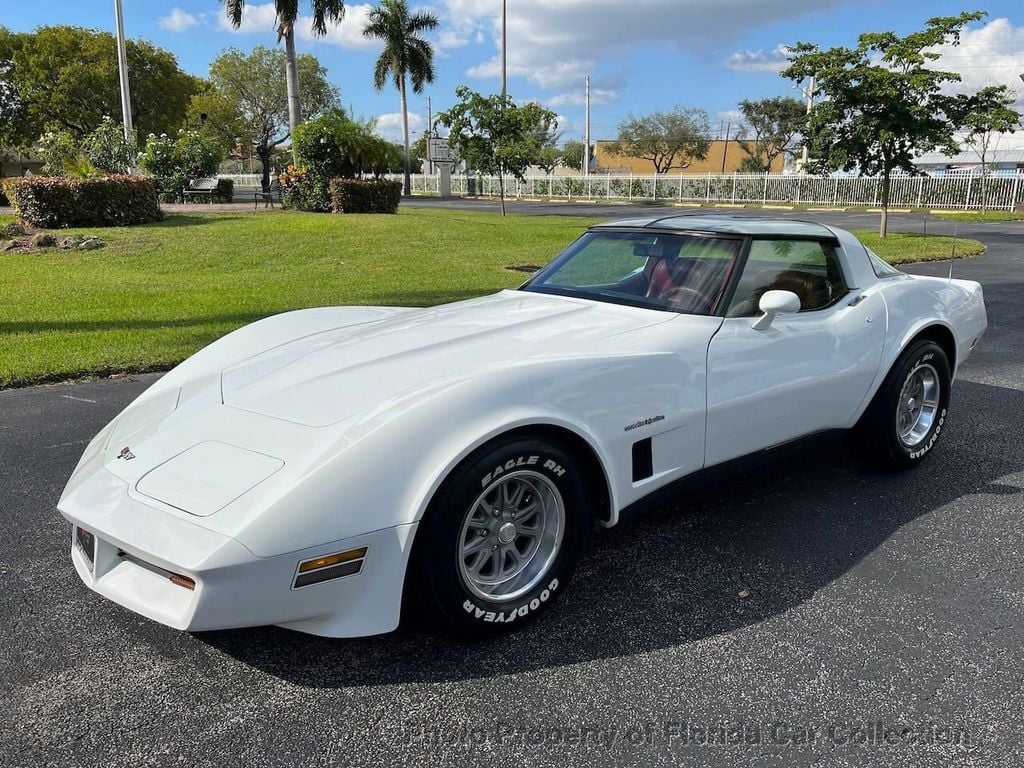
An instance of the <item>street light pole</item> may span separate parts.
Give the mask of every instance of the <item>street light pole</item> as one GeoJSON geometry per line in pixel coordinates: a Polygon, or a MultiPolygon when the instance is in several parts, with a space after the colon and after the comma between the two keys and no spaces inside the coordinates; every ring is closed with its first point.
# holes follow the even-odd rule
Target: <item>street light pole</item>
{"type": "Polygon", "coordinates": [[[123,19],[122,0],[114,0],[116,28],[117,49],[124,137],[127,142],[134,142],[134,135],[132,120],[131,103],[123,19]]]}
{"type": "Polygon", "coordinates": [[[589,176],[590,166],[591,125],[591,76],[587,73],[585,84],[585,108],[586,112],[585,117],[584,157],[582,172],[584,176],[589,176]]]}
{"type": "Polygon", "coordinates": [[[503,102],[507,95],[507,0],[502,0],[502,31],[501,54],[501,94],[503,102]]]}

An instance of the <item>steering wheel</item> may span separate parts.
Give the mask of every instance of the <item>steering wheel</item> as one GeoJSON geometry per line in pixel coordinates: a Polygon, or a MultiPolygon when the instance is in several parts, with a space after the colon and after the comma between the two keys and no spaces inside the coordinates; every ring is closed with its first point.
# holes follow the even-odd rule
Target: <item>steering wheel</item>
{"type": "Polygon", "coordinates": [[[688,287],[675,287],[663,292],[658,296],[659,300],[666,301],[676,305],[685,305],[690,302],[688,309],[706,312],[710,313],[714,309],[715,299],[696,289],[688,287]]]}

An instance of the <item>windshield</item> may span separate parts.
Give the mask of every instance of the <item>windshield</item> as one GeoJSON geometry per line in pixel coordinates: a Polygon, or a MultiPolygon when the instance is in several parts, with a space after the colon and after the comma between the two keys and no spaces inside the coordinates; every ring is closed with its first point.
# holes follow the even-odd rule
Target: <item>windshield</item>
{"type": "Polygon", "coordinates": [[[655,232],[610,232],[592,231],[587,233],[525,285],[524,290],[580,297],[691,314],[712,315],[720,301],[742,245],[742,240],[692,234],[670,234],[655,232]]]}

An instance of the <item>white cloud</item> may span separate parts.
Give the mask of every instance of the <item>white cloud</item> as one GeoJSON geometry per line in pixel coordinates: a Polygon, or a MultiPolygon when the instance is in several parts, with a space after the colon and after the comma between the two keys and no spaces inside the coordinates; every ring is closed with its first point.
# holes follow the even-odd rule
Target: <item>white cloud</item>
{"type": "Polygon", "coordinates": [[[178,7],[174,7],[168,15],[160,18],[158,22],[159,26],[163,29],[178,33],[183,32],[199,24],[199,20],[193,15],[184,11],[178,7]]]}
{"type": "Polygon", "coordinates": [[[378,49],[382,47],[382,43],[364,36],[362,32],[366,24],[370,12],[374,6],[369,4],[347,5],[344,18],[339,24],[328,26],[326,35],[322,37],[315,37],[309,20],[297,29],[299,38],[308,41],[314,41],[318,40],[349,49],[378,49]]]}
{"type": "MultiPolygon", "coordinates": [[[[350,49],[376,49],[381,47],[381,43],[363,36],[362,31],[365,26],[368,15],[373,6],[368,4],[346,5],[345,16],[340,23],[328,26],[326,34],[322,36],[316,36],[312,29],[312,20],[307,16],[301,16],[296,26],[296,34],[299,39],[309,42],[319,41],[350,49]]],[[[219,16],[219,27],[240,34],[261,34],[276,33],[277,25],[277,16],[274,2],[262,4],[246,4],[239,29],[234,29],[224,13],[219,16]]]]}
{"type": "MultiPolygon", "coordinates": [[[[401,144],[403,140],[402,123],[402,117],[400,112],[381,114],[376,119],[375,133],[385,139],[401,144]]],[[[417,140],[426,130],[427,121],[424,115],[416,112],[408,112],[409,122],[410,142],[417,140]]]]}
{"type": "Polygon", "coordinates": [[[244,7],[240,26],[235,30],[226,14],[222,12],[218,15],[219,20],[218,24],[223,29],[240,34],[265,34],[269,31],[276,31],[276,12],[274,2],[263,4],[247,3],[244,7]]]}
{"type": "MultiPolygon", "coordinates": [[[[581,86],[585,74],[595,72],[617,52],[628,52],[640,46],[647,50],[662,48],[704,54],[735,41],[754,29],[834,7],[848,0],[521,0],[509,5],[508,28],[509,43],[508,68],[510,76],[521,77],[542,88],[567,92],[581,86]]],[[[466,75],[476,78],[496,79],[500,73],[500,5],[494,0],[444,0],[444,24],[461,37],[478,39],[484,35],[493,42],[492,55],[468,68],[466,75]]]]}
{"type": "Polygon", "coordinates": [[[745,50],[737,51],[728,57],[725,64],[728,68],[737,71],[778,73],[787,67],[789,50],[785,45],[781,44],[771,51],[759,50],[745,50]]]}
{"type": "MultiPolygon", "coordinates": [[[[551,107],[570,106],[585,106],[586,101],[584,88],[560,93],[545,100],[546,104],[551,107]]],[[[618,99],[618,92],[613,89],[591,88],[591,106],[600,106],[610,104],[618,99]]]]}
{"type": "Polygon", "coordinates": [[[966,30],[961,33],[959,46],[945,45],[935,49],[942,57],[932,65],[936,68],[959,73],[963,81],[951,87],[951,91],[970,93],[990,85],[1005,85],[1017,93],[1017,110],[1024,110],[1024,84],[1019,75],[1024,72],[1024,25],[1014,26],[1007,18],[996,18],[981,27],[966,30]]]}

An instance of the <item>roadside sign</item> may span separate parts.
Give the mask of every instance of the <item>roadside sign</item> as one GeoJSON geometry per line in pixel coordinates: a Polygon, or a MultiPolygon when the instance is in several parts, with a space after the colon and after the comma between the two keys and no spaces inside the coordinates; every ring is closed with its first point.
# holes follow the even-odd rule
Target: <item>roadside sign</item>
{"type": "Polygon", "coordinates": [[[431,162],[441,164],[455,164],[455,159],[447,138],[441,138],[433,137],[429,139],[430,158],[431,162]]]}

